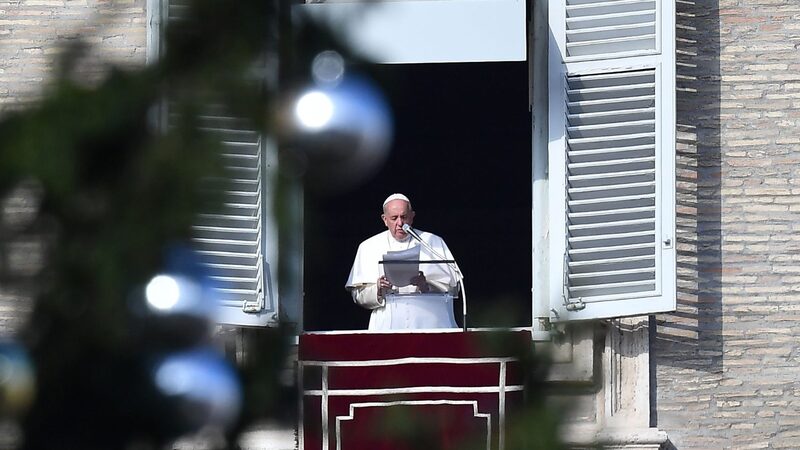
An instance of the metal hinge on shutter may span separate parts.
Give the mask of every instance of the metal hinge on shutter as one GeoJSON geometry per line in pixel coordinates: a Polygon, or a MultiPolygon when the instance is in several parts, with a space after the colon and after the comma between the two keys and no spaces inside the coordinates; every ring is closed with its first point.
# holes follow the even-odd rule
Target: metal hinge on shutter
{"type": "Polygon", "coordinates": [[[242,307],[242,311],[246,313],[258,313],[262,311],[265,307],[263,286],[264,286],[262,278],[263,274],[263,264],[259,258],[259,268],[258,273],[260,274],[257,281],[256,301],[249,301],[246,299],[243,300],[242,307]]]}
{"type": "Polygon", "coordinates": [[[264,308],[264,299],[263,292],[260,288],[257,293],[257,300],[254,302],[248,302],[247,300],[243,300],[242,311],[246,313],[256,313],[261,312],[264,308]]]}

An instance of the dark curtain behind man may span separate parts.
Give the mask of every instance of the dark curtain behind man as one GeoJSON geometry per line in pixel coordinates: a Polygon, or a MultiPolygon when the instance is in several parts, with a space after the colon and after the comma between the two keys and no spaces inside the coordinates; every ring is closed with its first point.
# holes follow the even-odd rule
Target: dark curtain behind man
{"type": "MultiPolygon", "coordinates": [[[[369,312],[355,305],[344,287],[358,244],[363,240],[385,229],[380,220],[381,204],[387,195],[399,191],[409,196],[417,213],[415,227],[438,234],[446,240],[464,273],[469,309],[468,326],[518,326],[531,325],[531,125],[528,107],[527,63],[473,63],[370,66],[367,70],[383,85],[395,119],[395,138],[387,163],[375,176],[355,190],[331,194],[307,192],[305,223],[305,330],[366,329],[369,312]]],[[[460,302],[456,316],[460,323],[460,302]]]]}

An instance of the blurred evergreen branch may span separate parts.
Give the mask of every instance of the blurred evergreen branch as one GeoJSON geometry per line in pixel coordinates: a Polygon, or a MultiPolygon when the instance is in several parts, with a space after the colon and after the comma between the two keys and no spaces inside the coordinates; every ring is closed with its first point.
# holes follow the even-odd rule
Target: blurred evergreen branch
{"type": "MultiPolygon", "coordinates": [[[[170,408],[150,400],[143,384],[147,361],[160,350],[141,337],[131,319],[130,298],[163,267],[168,247],[188,241],[195,213],[209,209],[218,200],[204,188],[205,180],[223,175],[219,143],[201,130],[200,117],[211,104],[249,122],[254,130],[273,134],[279,92],[305,80],[304,68],[317,50],[336,46],[331,33],[303,24],[290,28],[287,23],[289,2],[195,0],[181,18],[168,25],[159,61],[136,70],[113,69],[98,84],[83,84],[78,63],[87,48],[74,44],[58,64],[54,80],[47,87],[43,100],[29,109],[10,114],[0,121],[0,199],[25,185],[34,185],[39,207],[36,219],[15,229],[0,226],[0,244],[8,244],[35,229],[37,238],[49,245],[45,268],[35,276],[36,307],[20,338],[31,353],[37,377],[37,397],[23,424],[25,448],[157,448],[189,429],[169,416],[170,408]],[[159,114],[167,101],[171,112],[168,128],[159,114]]],[[[247,423],[278,412],[285,399],[277,380],[286,360],[282,334],[278,331],[253,338],[251,356],[241,368],[245,401],[242,418],[232,433],[240,431],[247,423]]],[[[18,276],[11,270],[0,270],[3,283],[13,283],[18,276]]]]}

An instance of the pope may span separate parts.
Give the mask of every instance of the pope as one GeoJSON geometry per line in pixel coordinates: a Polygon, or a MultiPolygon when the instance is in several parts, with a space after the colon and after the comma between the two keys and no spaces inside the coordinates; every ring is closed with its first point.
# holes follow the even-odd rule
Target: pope
{"type": "Polygon", "coordinates": [[[453,256],[443,239],[435,234],[411,228],[428,246],[422,245],[404,229],[404,225],[412,226],[415,214],[408,196],[398,193],[388,196],[383,204],[382,220],[387,229],[363,241],[359,246],[347,281],[345,286],[349,291],[357,304],[372,311],[368,328],[370,330],[386,329],[392,321],[392,308],[387,306],[386,295],[398,294],[445,292],[454,293],[457,289],[458,280],[457,275],[450,265],[441,263],[421,264],[418,275],[410,279],[406,286],[396,286],[385,276],[383,265],[379,263],[387,252],[407,250],[420,246],[420,261],[431,260],[454,260],[453,256]]]}

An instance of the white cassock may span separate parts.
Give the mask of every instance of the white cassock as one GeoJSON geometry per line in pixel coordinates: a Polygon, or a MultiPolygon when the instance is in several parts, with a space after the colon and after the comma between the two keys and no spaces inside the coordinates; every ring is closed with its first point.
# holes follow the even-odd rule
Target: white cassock
{"type": "MultiPolygon", "coordinates": [[[[378,330],[396,328],[389,325],[397,322],[393,316],[399,313],[393,302],[387,303],[385,299],[378,297],[377,279],[384,275],[383,265],[379,263],[387,252],[405,250],[421,245],[409,235],[404,241],[398,241],[387,230],[365,240],[360,244],[345,287],[350,291],[355,303],[372,311],[368,330],[378,330]]],[[[455,292],[458,281],[455,271],[448,264],[427,264],[421,263],[420,268],[433,292],[455,292]]],[[[447,260],[454,260],[451,252],[442,238],[434,234],[416,230],[422,240],[432,247],[439,255],[433,254],[422,245],[420,249],[420,260],[440,260],[442,256],[447,260]]],[[[420,292],[415,285],[399,287],[394,286],[392,292],[398,294],[408,294],[420,292]]],[[[418,328],[412,323],[408,328],[418,328]]],[[[452,314],[452,305],[449,305],[452,314]]]]}

